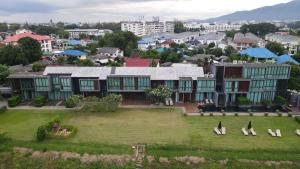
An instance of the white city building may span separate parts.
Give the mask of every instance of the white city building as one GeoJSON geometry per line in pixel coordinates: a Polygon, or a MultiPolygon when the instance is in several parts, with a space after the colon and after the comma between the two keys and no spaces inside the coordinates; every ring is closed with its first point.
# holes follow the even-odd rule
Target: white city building
{"type": "Polygon", "coordinates": [[[172,33],[174,32],[174,23],[172,22],[164,22],[156,20],[157,21],[148,21],[146,22],[142,21],[126,22],[122,22],[121,25],[121,30],[124,31],[128,31],[133,33],[137,36],[142,36],[165,32],[172,33]]]}
{"type": "Polygon", "coordinates": [[[103,30],[95,29],[69,29],[65,31],[69,33],[69,38],[78,39],[82,33],[83,34],[89,36],[103,36],[108,33],[112,33],[114,31],[107,29],[101,29],[103,30]]]}
{"type": "Polygon", "coordinates": [[[186,28],[193,29],[199,29],[203,30],[203,33],[218,32],[230,31],[231,30],[236,30],[236,31],[240,30],[240,29],[242,25],[240,24],[218,24],[204,23],[190,22],[188,23],[184,23],[184,25],[186,28]]]}

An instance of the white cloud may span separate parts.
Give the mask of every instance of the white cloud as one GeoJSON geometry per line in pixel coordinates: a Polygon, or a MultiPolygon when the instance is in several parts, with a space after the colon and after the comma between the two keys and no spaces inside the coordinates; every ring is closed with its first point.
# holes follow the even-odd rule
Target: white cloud
{"type": "Polygon", "coordinates": [[[28,5],[22,0],[13,0],[13,2],[7,1],[5,3],[7,7],[6,8],[0,7],[0,21],[6,21],[10,22],[15,21],[23,22],[27,21],[32,22],[46,22],[52,19],[55,21],[72,21],[79,22],[111,21],[130,20],[136,19],[140,16],[144,16],[149,19],[152,16],[159,16],[166,20],[177,18],[178,19],[192,19],[190,18],[203,19],[218,16],[236,11],[249,10],[264,6],[287,2],[292,0],[28,0],[28,5]],[[42,11],[37,8],[39,6],[43,7],[42,11]],[[19,7],[12,8],[15,4],[19,7]],[[31,6],[35,3],[34,8],[31,6]],[[22,2],[23,5],[18,5],[22,2]]]}

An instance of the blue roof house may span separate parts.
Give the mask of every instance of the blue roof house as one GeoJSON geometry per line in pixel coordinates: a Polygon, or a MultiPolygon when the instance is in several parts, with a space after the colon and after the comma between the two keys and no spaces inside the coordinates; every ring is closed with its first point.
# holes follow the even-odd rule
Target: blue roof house
{"type": "Polygon", "coordinates": [[[240,54],[243,55],[247,55],[249,57],[256,58],[258,60],[269,60],[276,59],[278,56],[269,50],[265,48],[250,48],[240,51],[240,54]]]}
{"type": "Polygon", "coordinates": [[[59,55],[63,56],[76,57],[77,57],[82,60],[86,59],[87,54],[88,53],[77,50],[65,50],[65,51],[59,54],[59,55]]]}
{"type": "Polygon", "coordinates": [[[285,55],[279,56],[277,59],[276,63],[279,64],[284,64],[288,62],[295,63],[293,64],[299,65],[299,62],[295,60],[295,59],[290,56],[286,54],[285,55]]]}

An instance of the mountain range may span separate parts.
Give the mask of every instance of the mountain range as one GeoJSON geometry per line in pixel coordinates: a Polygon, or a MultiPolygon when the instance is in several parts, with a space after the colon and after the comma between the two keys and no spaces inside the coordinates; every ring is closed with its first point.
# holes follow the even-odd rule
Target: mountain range
{"type": "Polygon", "coordinates": [[[222,16],[205,20],[200,20],[198,21],[205,22],[224,22],[245,21],[254,21],[252,20],[259,21],[289,21],[300,20],[300,0],[295,0],[287,3],[283,3],[272,6],[267,6],[247,11],[242,11],[234,12],[234,13],[222,16]]]}

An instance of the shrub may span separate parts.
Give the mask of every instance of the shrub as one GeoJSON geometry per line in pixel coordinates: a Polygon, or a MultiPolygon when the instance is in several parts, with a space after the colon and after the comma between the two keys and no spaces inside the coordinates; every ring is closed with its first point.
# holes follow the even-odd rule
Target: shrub
{"type": "Polygon", "coordinates": [[[278,117],[282,117],[282,113],[280,111],[278,114],[278,117]]]}
{"type": "Polygon", "coordinates": [[[251,103],[250,99],[249,99],[246,97],[238,97],[237,100],[237,104],[238,106],[249,105],[251,103]]]}
{"type": "Polygon", "coordinates": [[[184,111],[183,116],[187,116],[187,112],[186,114],[184,111]]]}
{"type": "Polygon", "coordinates": [[[9,107],[15,107],[21,103],[21,99],[20,96],[13,96],[8,99],[8,103],[9,107]]]}
{"type": "Polygon", "coordinates": [[[263,115],[266,117],[269,115],[267,112],[263,115]]]}
{"type": "Polygon", "coordinates": [[[296,122],[298,122],[300,125],[300,116],[296,116],[295,118],[296,122]]]}
{"type": "Polygon", "coordinates": [[[204,116],[204,113],[202,113],[199,115],[204,116]]]}
{"type": "Polygon", "coordinates": [[[37,141],[41,142],[45,140],[47,135],[46,127],[44,126],[40,126],[37,131],[37,141]]]}
{"type": "Polygon", "coordinates": [[[253,113],[251,112],[248,114],[251,116],[253,116],[253,113]]]}
{"type": "Polygon", "coordinates": [[[213,116],[213,113],[211,111],[210,116],[213,116]]]}
{"type": "Polygon", "coordinates": [[[66,99],[65,103],[65,107],[68,108],[73,108],[77,106],[80,102],[81,98],[82,97],[78,95],[74,95],[72,96],[67,99],[66,99]]]}
{"type": "Polygon", "coordinates": [[[46,104],[46,100],[44,96],[37,96],[34,100],[34,105],[37,107],[41,107],[45,105],[46,104]]]}
{"type": "Polygon", "coordinates": [[[226,113],[224,112],[221,113],[223,114],[221,115],[226,116],[226,113]]]}
{"type": "Polygon", "coordinates": [[[239,116],[239,114],[237,112],[233,115],[238,116],[239,116]]]}
{"type": "Polygon", "coordinates": [[[3,105],[1,106],[0,107],[0,113],[4,113],[7,109],[8,108],[4,105],[3,105]]]}
{"type": "Polygon", "coordinates": [[[169,88],[165,86],[161,85],[159,86],[158,87],[153,89],[149,89],[145,90],[146,95],[149,100],[154,103],[164,103],[166,98],[170,98],[172,95],[172,90],[169,88]]]}
{"type": "Polygon", "coordinates": [[[286,104],[287,102],[287,101],[284,97],[280,96],[276,96],[275,101],[275,103],[281,106],[286,104]]]}
{"type": "Polygon", "coordinates": [[[288,117],[292,117],[293,115],[292,111],[291,113],[290,111],[288,114],[288,117]]]}

